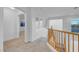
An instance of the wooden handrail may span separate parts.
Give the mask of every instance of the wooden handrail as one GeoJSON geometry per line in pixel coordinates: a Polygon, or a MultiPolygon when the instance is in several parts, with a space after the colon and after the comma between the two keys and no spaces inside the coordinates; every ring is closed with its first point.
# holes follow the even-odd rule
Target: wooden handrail
{"type": "MultiPolygon", "coordinates": [[[[79,33],[71,32],[66,31],[62,30],[52,29],[53,31],[64,32],[71,34],[78,35],[79,33]]],[[[49,30],[49,29],[48,28],[48,30],[49,30]]],[[[50,30],[51,30],[51,29],[50,28],[50,30]]]]}
{"type": "Polygon", "coordinates": [[[71,45],[70,45],[70,42],[71,40],[70,40],[70,35],[72,35],[72,50],[74,52],[74,41],[75,41],[74,37],[76,35],[78,36],[78,51],[79,51],[79,34],[78,33],[74,33],[74,32],[68,32],[69,31],[57,30],[57,29],[48,29],[48,32],[52,33],[50,35],[48,34],[48,36],[51,36],[48,39],[49,40],[49,44],[53,45],[54,42],[54,46],[55,46],[54,48],[59,51],[63,51],[66,52],[67,51],[70,52],[70,47],[71,45]],[[53,38],[53,42],[51,42],[52,41],[52,39],[50,39],[51,37],[53,38]],[[66,40],[67,39],[66,36],[68,37],[68,41],[66,40]],[[59,37],[63,37],[63,39],[59,37]],[[67,48],[67,45],[68,45],[68,48],[67,48]],[[62,35],[60,33],[62,33],[62,35]],[[67,36],[68,33],[68,36],[67,36]],[[65,34],[63,35],[63,34],[65,34]],[[67,43],[68,42],[68,43],[67,43]]]}

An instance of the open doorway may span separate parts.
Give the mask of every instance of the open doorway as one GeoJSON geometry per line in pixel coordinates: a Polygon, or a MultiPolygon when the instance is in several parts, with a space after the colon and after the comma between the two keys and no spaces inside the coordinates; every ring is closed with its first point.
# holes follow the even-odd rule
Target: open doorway
{"type": "Polygon", "coordinates": [[[49,28],[51,28],[61,30],[63,29],[63,19],[52,19],[50,20],[49,21],[49,28]]]}
{"type": "Polygon", "coordinates": [[[20,27],[19,30],[19,35],[21,39],[23,39],[24,42],[25,38],[25,19],[24,14],[20,14],[19,17],[19,22],[20,20],[19,27],[20,27]]]}

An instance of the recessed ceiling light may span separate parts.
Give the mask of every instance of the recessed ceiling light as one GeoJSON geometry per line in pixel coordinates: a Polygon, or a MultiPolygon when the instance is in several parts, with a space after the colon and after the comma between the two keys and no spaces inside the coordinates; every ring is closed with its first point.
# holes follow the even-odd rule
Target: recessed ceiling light
{"type": "Polygon", "coordinates": [[[16,8],[13,7],[9,7],[14,10],[16,8]]]}

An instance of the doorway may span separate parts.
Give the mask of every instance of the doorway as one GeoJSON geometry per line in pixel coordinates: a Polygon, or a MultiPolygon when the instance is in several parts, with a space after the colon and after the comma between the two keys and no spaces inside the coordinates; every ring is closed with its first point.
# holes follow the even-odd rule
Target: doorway
{"type": "Polygon", "coordinates": [[[61,30],[63,29],[63,19],[52,19],[50,20],[49,21],[49,28],[51,28],[61,30]]]}
{"type": "Polygon", "coordinates": [[[20,14],[19,17],[19,22],[20,20],[19,27],[19,35],[21,39],[25,40],[25,19],[24,14],[20,14]]]}

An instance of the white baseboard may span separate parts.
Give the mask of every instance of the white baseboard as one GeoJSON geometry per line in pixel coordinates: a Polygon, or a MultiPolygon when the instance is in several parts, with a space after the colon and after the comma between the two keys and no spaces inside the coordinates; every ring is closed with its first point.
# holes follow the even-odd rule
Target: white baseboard
{"type": "Polygon", "coordinates": [[[54,49],[47,41],[47,46],[49,47],[52,52],[57,52],[56,49],[54,49]]]}

